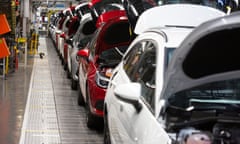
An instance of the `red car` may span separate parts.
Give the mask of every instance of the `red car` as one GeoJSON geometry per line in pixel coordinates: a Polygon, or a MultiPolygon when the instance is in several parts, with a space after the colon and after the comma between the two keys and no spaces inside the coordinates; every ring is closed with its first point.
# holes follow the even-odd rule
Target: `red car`
{"type": "Polygon", "coordinates": [[[92,128],[98,126],[99,122],[102,122],[103,114],[103,107],[105,94],[108,84],[111,73],[113,69],[120,61],[124,53],[128,47],[131,41],[131,36],[129,32],[129,23],[125,13],[126,12],[119,10],[104,13],[99,17],[97,25],[99,26],[91,40],[85,48],[78,51],[79,61],[79,93],[78,102],[80,106],[85,104],[87,111],[87,127],[92,128]]]}
{"type": "Polygon", "coordinates": [[[124,8],[122,4],[121,0],[106,0],[108,1],[104,0],[92,0],[88,3],[90,10],[91,8],[91,14],[94,22],[96,22],[99,16],[106,12],[108,12],[114,10],[124,10],[124,8]]]}

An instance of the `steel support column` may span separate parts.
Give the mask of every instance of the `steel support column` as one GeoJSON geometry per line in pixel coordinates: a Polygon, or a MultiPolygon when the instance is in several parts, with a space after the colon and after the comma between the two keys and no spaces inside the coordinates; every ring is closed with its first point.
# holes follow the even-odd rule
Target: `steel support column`
{"type": "MultiPolygon", "coordinates": [[[[27,32],[29,31],[28,28],[29,30],[28,23],[28,19],[30,14],[29,13],[30,11],[29,0],[24,0],[23,3],[24,1],[23,8],[24,6],[23,13],[23,37],[27,39],[27,32]]],[[[28,55],[27,48],[27,41],[25,44],[25,52],[24,65],[25,69],[27,65],[27,53],[28,55]]]]}

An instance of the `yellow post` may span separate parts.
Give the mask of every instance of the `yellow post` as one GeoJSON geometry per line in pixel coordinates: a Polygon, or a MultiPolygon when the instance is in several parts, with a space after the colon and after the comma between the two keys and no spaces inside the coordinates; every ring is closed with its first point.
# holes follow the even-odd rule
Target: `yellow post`
{"type": "Polygon", "coordinates": [[[37,54],[38,41],[38,34],[36,32],[35,37],[35,41],[34,45],[35,43],[34,48],[34,54],[37,54]]]}
{"type": "Polygon", "coordinates": [[[33,51],[34,41],[33,37],[34,39],[34,33],[33,33],[31,38],[30,49],[29,54],[33,54],[33,51]]]}
{"type": "Polygon", "coordinates": [[[30,45],[30,49],[29,54],[32,54],[32,49],[33,43],[32,45],[32,41],[31,39],[30,45]]]}
{"type": "Polygon", "coordinates": [[[38,38],[38,34],[37,33],[33,33],[32,36],[30,46],[30,52],[28,53],[33,54],[37,54],[38,38]]]}
{"type": "Polygon", "coordinates": [[[6,60],[5,73],[6,74],[8,74],[9,64],[9,57],[7,55],[6,60]]]}

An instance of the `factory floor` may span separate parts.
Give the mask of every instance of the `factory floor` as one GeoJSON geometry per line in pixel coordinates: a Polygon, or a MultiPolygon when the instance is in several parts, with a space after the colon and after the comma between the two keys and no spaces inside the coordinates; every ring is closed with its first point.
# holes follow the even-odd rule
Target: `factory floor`
{"type": "Polygon", "coordinates": [[[55,48],[50,38],[46,37],[40,37],[39,40],[38,53],[43,52],[44,54],[43,58],[40,58],[39,54],[28,56],[27,61],[27,65],[19,65],[17,70],[11,73],[7,74],[5,78],[0,78],[0,144],[103,144],[103,130],[99,129],[91,130],[86,127],[85,108],[78,106],[77,101],[78,92],[71,89],[71,80],[67,78],[66,73],[64,70],[55,48]]]}

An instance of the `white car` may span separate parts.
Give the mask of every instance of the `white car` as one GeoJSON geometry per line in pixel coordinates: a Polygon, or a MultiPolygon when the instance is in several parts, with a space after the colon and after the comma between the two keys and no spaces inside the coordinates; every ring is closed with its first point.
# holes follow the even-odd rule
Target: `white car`
{"type": "Polygon", "coordinates": [[[67,60],[67,74],[71,79],[71,88],[73,89],[77,89],[78,83],[78,71],[79,63],[77,57],[77,52],[81,49],[86,46],[86,45],[91,39],[96,29],[96,27],[93,21],[90,13],[87,13],[83,15],[80,22],[80,25],[77,31],[73,37],[72,39],[67,41],[68,45],[68,50],[67,55],[68,53],[67,60]]]}
{"type": "Polygon", "coordinates": [[[71,13],[71,8],[69,8],[65,11],[67,12],[64,11],[63,13],[65,13],[65,17],[65,18],[62,25],[62,29],[59,31],[61,31],[60,34],[58,38],[58,49],[60,56],[61,61],[62,59],[62,64],[64,64],[64,50],[65,40],[68,39],[68,34],[67,36],[68,29],[68,25],[70,20],[73,16],[72,11],[71,13]]]}
{"type": "Polygon", "coordinates": [[[135,33],[139,34],[137,38],[130,45],[121,62],[114,70],[108,86],[104,103],[104,140],[105,144],[127,144],[166,144],[171,143],[172,139],[165,130],[165,126],[163,122],[159,122],[158,118],[163,102],[159,101],[166,74],[166,70],[175,51],[186,37],[197,27],[204,22],[215,18],[224,16],[225,13],[216,9],[199,5],[181,4],[172,4],[152,8],[146,11],[140,16],[135,29],[135,33]]]}

